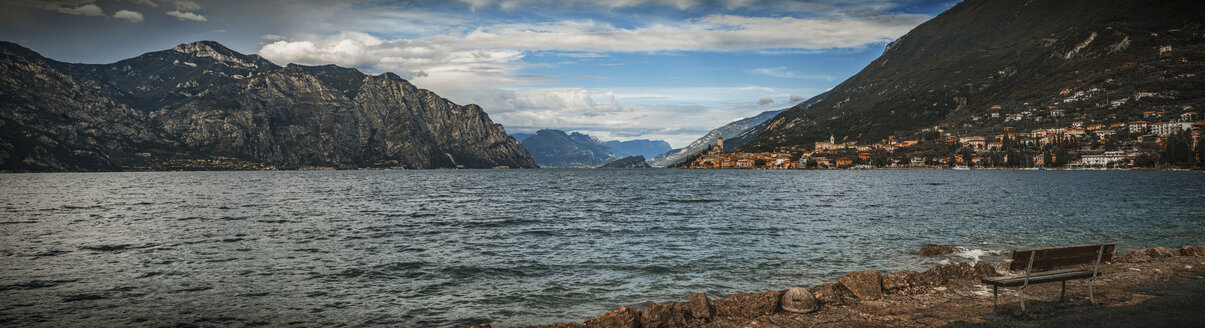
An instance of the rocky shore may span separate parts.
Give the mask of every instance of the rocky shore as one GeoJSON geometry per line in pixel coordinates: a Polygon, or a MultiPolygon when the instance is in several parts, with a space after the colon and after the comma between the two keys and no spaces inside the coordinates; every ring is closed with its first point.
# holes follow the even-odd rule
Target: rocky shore
{"type": "MultiPolygon", "coordinates": [[[[1095,306],[1089,302],[1086,280],[1068,281],[1066,300],[1059,302],[1060,283],[1032,285],[1025,290],[1026,312],[1019,312],[1017,288],[1000,288],[1000,307],[993,311],[992,287],[980,283],[980,278],[1017,273],[1007,271],[1009,260],[993,265],[985,262],[939,265],[923,272],[907,271],[888,273],[872,270],[851,272],[834,282],[806,288],[736,294],[712,301],[703,293],[688,294],[685,302],[653,303],[643,308],[624,306],[583,322],[560,323],[528,327],[534,328],[611,327],[639,328],[678,327],[853,327],[878,326],[905,327],[959,326],[1077,326],[1085,322],[1059,323],[1058,318],[1101,317],[1093,312],[1104,308],[1117,309],[1136,306],[1157,297],[1145,289],[1167,286],[1167,290],[1191,290],[1177,284],[1205,290],[1205,244],[1198,246],[1184,246],[1176,250],[1160,247],[1137,250],[1101,265],[1101,276],[1094,281],[1095,306]]],[[[1177,310],[1173,307],[1136,310],[1176,327],[1175,322],[1197,322],[1205,316],[1198,311],[1177,310]]],[[[950,247],[928,245],[916,255],[935,255],[949,253],[950,247]]],[[[1197,303],[1205,302],[1205,294],[1188,291],[1179,296],[1197,303]]],[[[487,322],[473,327],[491,327],[487,322]]]]}

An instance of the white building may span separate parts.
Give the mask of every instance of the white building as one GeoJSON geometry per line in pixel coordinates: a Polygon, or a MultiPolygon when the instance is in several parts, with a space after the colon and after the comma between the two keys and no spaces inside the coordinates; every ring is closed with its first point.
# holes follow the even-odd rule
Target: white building
{"type": "Polygon", "coordinates": [[[1110,151],[1099,155],[1085,155],[1081,157],[1081,162],[1083,166],[1096,167],[1105,167],[1127,162],[1127,154],[1122,151],[1110,151]]]}

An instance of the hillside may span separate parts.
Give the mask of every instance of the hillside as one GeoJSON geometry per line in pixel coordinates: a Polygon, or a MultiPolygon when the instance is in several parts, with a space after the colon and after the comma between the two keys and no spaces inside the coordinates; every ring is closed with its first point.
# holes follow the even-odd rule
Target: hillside
{"type": "Polygon", "coordinates": [[[530,155],[477,105],[460,106],[389,73],[374,76],[338,66],[278,66],[255,55],[240,54],[212,41],[201,41],[105,65],[63,63],[45,58],[14,43],[0,42],[0,127],[0,171],[86,171],[184,169],[358,168],[536,167],[530,155]]]}
{"type": "Polygon", "coordinates": [[[962,2],[888,45],[883,55],[830,92],[828,97],[805,109],[797,105],[768,122],[762,132],[745,146],[742,151],[768,151],[778,147],[802,146],[809,148],[814,142],[826,140],[832,135],[841,141],[876,142],[893,136],[909,139],[926,130],[958,135],[995,133],[1008,125],[1023,130],[1034,128],[1065,126],[1072,121],[1088,123],[1119,123],[1145,119],[1144,111],[1163,111],[1169,114],[1198,111],[1205,100],[1205,87],[1199,74],[1205,70],[1205,2],[1196,1],[970,0],[962,2]]]}

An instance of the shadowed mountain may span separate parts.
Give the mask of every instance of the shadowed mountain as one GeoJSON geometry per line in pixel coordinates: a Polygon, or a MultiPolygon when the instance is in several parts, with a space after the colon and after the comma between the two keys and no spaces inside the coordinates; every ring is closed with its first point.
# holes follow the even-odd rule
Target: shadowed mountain
{"type": "Polygon", "coordinates": [[[783,146],[807,146],[834,136],[851,141],[874,142],[893,136],[908,138],[928,129],[960,134],[994,134],[1007,125],[1020,129],[1065,126],[1072,120],[1087,122],[1126,122],[1143,119],[1143,111],[1198,111],[1205,98],[1201,74],[1205,68],[1205,1],[966,0],[889,44],[882,56],[832,90],[826,98],[805,109],[799,105],[773,118],[742,150],[766,151],[783,146]],[[1053,111],[1045,120],[1006,121],[1007,114],[1026,113],[1039,116],[1053,111]],[[1066,122],[1056,121],[1064,115],[1066,122]]]}

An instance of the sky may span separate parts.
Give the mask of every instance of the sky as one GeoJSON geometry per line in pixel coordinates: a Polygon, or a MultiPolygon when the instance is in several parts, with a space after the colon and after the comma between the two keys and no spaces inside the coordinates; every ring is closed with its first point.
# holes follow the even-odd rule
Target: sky
{"type": "Polygon", "coordinates": [[[84,63],[109,63],[185,43],[211,39],[242,53],[255,53],[280,65],[291,63],[310,65],[337,64],[371,74],[391,72],[459,104],[478,104],[510,133],[550,128],[587,133],[601,140],[661,139],[681,148],[715,127],[765,111],[787,108],[838,85],[881,54],[886,44],[957,3],[951,0],[830,0],[794,1],[732,0],[486,0],[386,1],[249,0],[229,1],[173,0],[0,0],[0,40],[16,42],[54,60],[84,63]]]}

